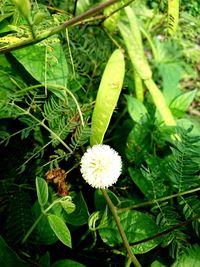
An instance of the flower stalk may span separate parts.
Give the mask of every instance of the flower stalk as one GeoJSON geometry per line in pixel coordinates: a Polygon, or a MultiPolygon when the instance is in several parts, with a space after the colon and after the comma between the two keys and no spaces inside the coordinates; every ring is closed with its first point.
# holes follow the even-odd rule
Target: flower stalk
{"type": "Polygon", "coordinates": [[[101,189],[101,191],[107,203],[114,218],[118,229],[122,239],[123,243],[124,246],[127,252],[128,256],[134,265],[136,267],[141,267],[141,266],[135,255],[134,255],[132,251],[125,233],[123,228],[120,222],[119,216],[118,216],[116,208],[112,202],[105,189],[101,189]]]}

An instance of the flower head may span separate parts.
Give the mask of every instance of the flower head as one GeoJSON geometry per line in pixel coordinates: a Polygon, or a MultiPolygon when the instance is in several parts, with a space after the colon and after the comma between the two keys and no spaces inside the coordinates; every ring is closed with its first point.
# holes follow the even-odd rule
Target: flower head
{"type": "Polygon", "coordinates": [[[106,188],[114,184],[117,180],[121,173],[122,165],[121,157],[119,156],[117,152],[108,145],[102,145],[98,144],[100,145],[95,145],[91,148],[87,149],[81,160],[81,172],[83,177],[88,184],[95,188],[106,188]]]}

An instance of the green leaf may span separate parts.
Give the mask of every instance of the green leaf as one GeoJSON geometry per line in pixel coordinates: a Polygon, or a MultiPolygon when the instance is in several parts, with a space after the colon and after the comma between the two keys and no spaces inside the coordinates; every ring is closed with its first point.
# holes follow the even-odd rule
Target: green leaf
{"type": "Polygon", "coordinates": [[[50,252],[48,251],[42,255],[39,260],[39,263],[44,267],[50,267],[50,252]]]}
{"type": "Polygon", "coordinates": [[[1,87],[0,94],[0,100],[5,99],[12,94],[13,94],[13,91],[16,91],[17,87],[23,87],[24,85],[24,84],[21,78],[16,73],[14,68],[12,68],[10,64],[4,55],[0,55],[0,63],[1,61],[0,68],[0,89],[1,87]]]}
{"type": "MultiPolygon", "coordinates": [[[[129,241],[130,245],[135,242],[152,236],[158,233],[158,227],[154,221],[147,215],[137,211],[133,210],[134,211],[129,211],[118,214],[122,226],[129,241]]],[[[115,220],[110,216],[108,217],[104,215],[101,222],[101,226],[105,227],[99,229],[99,233],[102,239],[107,245],[112,246],[118,246],[122,245],[122,240],[117,227],[115,220]]],[[[145,253],[156,247],[156,246],[162,241],[158,238],[133,246],[132,247],[132,252],[138,254],[145,253]]]]}
{"type": "Polygon", "coordinates": [[[126,156],[131,162],[135,161],[137,164],[141,162],[144,158],[144,153],[146,153],[150,147],[151,143],[151,137],[149,131],[148,132],[144,125],[136,124],[131,131],[128,136],[125,150],[126,154],[126,156]]]}
{"type": "Polygon", "coordinates": [[[13,55],[34,78],[41,83],[49,83],[62,85],[66,87],[68,75],[68,68],[64,52],[63,51],[59,39],[55,37],[48,39],[48,43],[44,41],[38,44],[34,45],[12,52],[13,55]]]}
{"type": "Polygon", "coordinates": [[[197,90],[192,90],[194,91],[185,92],[187,93],[182,94],[174,99],[170,105],[170,109],[176,111],[176,110],[184,112],[187,111],[187,110],[191,104],[194,99],[194,98],[196,94],[197,90]]]}
{"type": "Polygon", "coordinates": [[[165,97],[165,99],[168,105],[175,97],[176,97],[181,94],[181,91],[179,87],[179,82],[185,73],[186,66],[187,66],[183,60],[182,62],[182,56],[180,47],[175,41],[169,40],[162,42],[156,39],[155,41],[156,55],[155,62],[162,79],[163,83],[163,93],[165,97]]]}
{"type": "Polygon", "coordinates": [[[22,267],[26,267],[31,266],[25,262],[17,256],[17,255],[6,243],[2,237],[0,237],[0,266],[9,267],[18,266],[22,267]]]}
{"type": "Polygon", "coordinates": [[[86,224],[88,222],[89,214],[89,213],[86,202],[85,201],[81,192],[80,193],[76,195],[73,199],[73,203],[75,204],[76,208],[74,212],[69,214],[66,214],[65,219],[66,222],[70,224],[79,226],[80,225],[86,224]]]}
{"type": "Polygon", "coordinates": [[[191,133],[190,131],[189,135],[198,136],[200,135],[200,121],[198,117],[195,118],[188,116],[186,118],[182,118],[177,120],[177,125],[181,127],[186,130],[190,128],[191,126],[193,127],[191,133]]]}
{"type": "Polygon", "coordinates": [[[166,265],[164,265],[158,261],[157,260],[153,262],[150,266],[151,267],[166,267],[166,265]]]}
{"type": "Polygon", "coordinates": [[[195,244],[188,249],[187,250],[185,254],[181,255],[178,259],[171,267],[193,267],[200,266],[200,246],[196,244],[195,244]]]}
{"type": "Polygon", "coordinates": [[[51,267],[86,267],[86,266],[82,264],[72,260],[67,259],[65,260],[60,260],[52,264],[51,267]]]}
{"type": "Polygon", "coordinates": [[[47,216],[49,223],[52,229],[60,241],[67,246],[71,248],[72,247],[71,240],[71,236],[70,232],[68,228],[64,222],[61,218],[53,214],[51,214],[47,216]]]}
{"type": "Polygon", "coordinates": [[[137,99],[131,96],[127,95],[124,97],[126,97],[128,106],[128,110],[129,114],[131,117],[135,122],[139,123],[141,122],[141,118],[148,114],[147,110],[143,103],[137,99]]]}
{"type": "Polygon", "coordinates": [[[153,197],[152,194],[153,196],[152,187],[152,183],[146,179],[145,178],[140,171],[134,168],[130,167],[128,169],[130,176],[134,182],[145,196],[148,198],[152,198],[153,197]]]}
{"type": "Polygon", "coordinates": [[[41,206],[43,206],[47,203],[48,197],[48,187],[47,183],[44,179],[37,177],[36,178],[36,186],[38,201],[41,206]]]}

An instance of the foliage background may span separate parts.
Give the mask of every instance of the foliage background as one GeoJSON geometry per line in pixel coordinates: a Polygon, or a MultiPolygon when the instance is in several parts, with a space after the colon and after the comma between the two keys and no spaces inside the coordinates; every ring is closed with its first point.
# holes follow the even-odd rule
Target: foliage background
{"type": "MultiPolygon", "coordinates": [[[[143,104],[135,97],[137,84],[134,80],[133,68],[122,37],[117,27],[111,28],[103,22],[105,11],[90,19],[86,20],[34,45],[0,54],[0,144],[2,157],[0,162],[1,178],[0,196],[1,206],[1,266],[93,266],[100,263],[105,266],[124,266],[126,260],[125,253],[114,221],[99,190],[92,189],[83,181],[79,169],[79,164],[81,157],[89,145],[89,139],[91,135],[91,118],[97,92],[105,66],[112,52],[119,46],[125,50],[126,73],[122,91],[103,143],[109,144],[121,154],[123,161],[123,172],[118,182],[107,192],[115,205],[131,246],[142,266],[189,266],[194,262],[194,267],[199,265],[199,218],[200,214],[199,189],[200,122],[199,115],[199,74],[200,64],[199,33],[200,29],[198,1],[180,1],[180,13],[178,32],[172,37],[167,34],[167,1],[161,1],[135,1],[130,5],[137,17],[142,36],[145,55],[153,72],[153,79],[162,91],[166,101],[177,121],[178,127],[168,127],[163,125],[150,95],[143,82],[144,96],[143,104]],[[52,228],[50,221],[51,215],[57,216],[67,227],[62,233],[68,230],[66,238],[62,244],[57,230],[52,228]],[[31,234],[24,240],[30,228],[44,212],[44,215],[31,234]],[[46,172],[59,169],[65,172],[57,172],[53,180],[46,172]],[[182,138],[180,142],[169,137],[176,132],[182,138]],[[61,179],[59,184],[55,181],[55,177],[61,179]],[[72,248],[70,248],[70,238],[72,238],[72,248]]],[[[98,2],[82,0],[78,1],[59,1],[32,1],[31,16],[35,22],[39,12],[43,15],[34,26],[36,36],[56,27],[73,16],[81,14],[98,2]]],[[[0,53],[2,48],[22,41],[31,36],[30,26],[11,0],[3,0],[0,4],[0,53]]],[[[124,19],[124,11],[118,10],[119,19],[124,19]]],[[[126,267],[131,264],[127,260],[126,267]]]]}

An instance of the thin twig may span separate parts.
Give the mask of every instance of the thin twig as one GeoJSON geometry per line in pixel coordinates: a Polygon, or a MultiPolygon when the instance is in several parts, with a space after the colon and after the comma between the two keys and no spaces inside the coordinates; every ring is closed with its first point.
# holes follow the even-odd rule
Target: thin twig
{"type": "Polygon", "coordinates": [[[135,242],[131,243],[131,246],[135,246],[149,241],[153,240],[157,238],[161,238],[161,237],[170,233],[176,230],[177,229],[187,225],[191,223],[200,219],[200,215],[198,215],[188,220],[175,225],[170,228],[156,234],[152,236],[135,242]]]}
{"type": "Polygon", "coordinates": [[[135,209],[151,205],[156,203],[161,202],[177,197],[193,193],[199,191],[200,191],[200,187],[193,189],[187,191],[181,192],[171,195],[157,199],[155,199],[148,201],[133,205],[130,206],[125,208],[118,208],[118,212],[123,212],[133,209],[135,209]]]}

